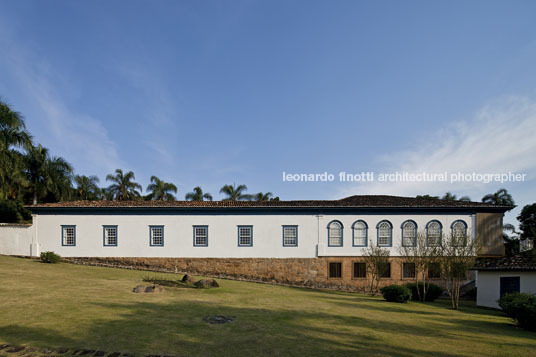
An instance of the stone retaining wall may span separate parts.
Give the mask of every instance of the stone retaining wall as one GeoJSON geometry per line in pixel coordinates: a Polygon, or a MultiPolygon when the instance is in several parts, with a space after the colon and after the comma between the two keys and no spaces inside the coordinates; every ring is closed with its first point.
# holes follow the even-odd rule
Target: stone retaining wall
{"type": "MultiPolygon", "coordinates": [[[[358,257],[331,257],[309,258],[175,258],[84,258],[64,258],[65,261],[77,264],[111,267],[164,272],[184,273],[222,278],[306,287],[335,289],[349,291],[366,291],[369,280],[362,278],[353,278],[353,263],[363,261],[358,257]],[[342,262],[342,278],[328,278],[329,262],[342,262]]],[[[413,280],[402,278],[402,262],[401,258],[391,257],[391,279],[381,279],[381,285],[402,284],[413,280]]]]}

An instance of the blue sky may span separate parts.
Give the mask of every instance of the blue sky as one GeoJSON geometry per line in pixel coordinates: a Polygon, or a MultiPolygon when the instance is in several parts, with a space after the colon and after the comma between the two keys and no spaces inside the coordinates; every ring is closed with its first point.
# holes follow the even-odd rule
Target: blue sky
{"type": "Polygon", "coordinates": [[[105,175],[117,168],[134,171],[138,180],[145,188],[152,174],[178,185],[180,198],[198,184],[219,199],[218,190],[225,183],[247,184],[250,192],[270,191],[284,199],[331,199],[353,194],[442,194],[448,190],[478,200],[485,194],[506,186],[521,205],[535,201],[536,135],[536,5],[535,1],[201,1],[3,1],[0,16],[0,96],[26,117],[27,125],[37,141],[72,163],[78,174],[99,176],[103,186],[105,175]],[[439,183],[282,183],[282,171],[295,173],[352,172],[369,171],[379,172],[408,171],[516,172],[527,173],[528,182],[512,184],[439,183]]]}

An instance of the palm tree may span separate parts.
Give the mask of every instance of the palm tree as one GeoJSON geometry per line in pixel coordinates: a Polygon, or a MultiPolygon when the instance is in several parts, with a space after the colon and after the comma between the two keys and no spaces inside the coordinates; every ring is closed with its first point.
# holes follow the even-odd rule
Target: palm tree
{"type": "Polygon", "coordinates": [[[138,183],[132,181],[136,178],[134,174],[131,170],[125,174],[123,172],[120,168],[115,170],[115,175],[109,173],[106,177],[106,181],[114,182],[107,189],[113,199],[118,200],[133,200],[138,198],[141,196],[142,186],[138,183]]]}
{"type": "Polygon", "coordinates": [[[23,168],[23,155],[13,148],[26,148],[31,146],[31,137],[26,130],[25,124],[23,118],[20,113],[14,111],[4,102],[0,99],[0,161],[3,165],[0,165],[0,198],[16,198],[20,194],[23,187],[26,186],[26,180],[23,168]]]}
{"type": "Polygon", "coordinates": [[[440,198],[442,199],[441,200],[453,201],[457,200],[457,196],[456,195],[449,192],[446,192],[444,196],[440,198]]]}
{"type": "Polygon", "coordinates": [[[37,204],[38,200],[50,194],[54,195],[54,200],[61,200],[69,198],[72,190],[71,183],[72,173],[73,169],[67,161],[60,157],[51,157],[47,149],[40,145],[28,147],[25,157],[24,157],[29,187],[33,197],[33,204],[37,204]]]}
{"type": "Polygon", "coordinates": [[[203,191],[200,186],[198,186],[193,189],[193,192],[190,192],[185,195],[185,199],[191,201],[202,201],[206,200],[208,201],[212,201],[213,199],[212,195],[208,193],[203,193],[203,191]]]}
{"type": "Polygon", "coordinates": [[[246,185],[239,185],[238,187],[234,184],[232,185],[224,185],[220,190],[220,192],[228,196],[222,201],[233,201],[246,200],[250,199],[250,195],[243,193],[248,190],[246,185]]]}
{"type": "Polygon", "coordinates": [[[456,195],[449,192],[446,192],[444,196],[440,199],[442,200],[451,201],[461,201],[470,202],[471,200],[469,196],[462,196],[462,197],[458,199],[456,195]]]}
{"type": "Polygon", "coordinates": [[[78,175],[73,179],[76,185],[75,192],[76,190],[76,195],[79,199],[84,200],[89,200],[98,199],[100,195],[100,189],[98,186],[99,178],[96,176],[92,176],[78,175]]]}
{"type": "Polygon", "coordinates": [[[497,205],[501,205],[512,206],[515,204],[513,199],[511,195],[508,193],[506,189],[502,188],[503,189],[500,189],[496,192],[492,194],[488,194],[486,195],[482,198],[482,202],[487,203],[489,203],[497,205]]]}
{"type": "Polygon", "coordinates": [[[147,197],[152,200],[169,201],[175,201],[175,196],[171,192],[177,193],[177,188],[174,184],[165,182],[161,180],[155,176],[151,176],[151,184],[148,185],[147,191],[151,192],[147,197]]]}
{"type": "Polygon", "coordinates": [[[253,195],[252,199],[255,201],[270,201],[273,194],[270,192],[268,192],[264,193],[260,192],[254,195],[253,195]]]}

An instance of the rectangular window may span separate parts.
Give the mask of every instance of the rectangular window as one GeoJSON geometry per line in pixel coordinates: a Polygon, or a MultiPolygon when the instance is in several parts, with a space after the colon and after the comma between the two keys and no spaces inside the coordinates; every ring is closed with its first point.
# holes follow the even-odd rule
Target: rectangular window
{"type": "Polygon", "coordinates": [[[330,262],[329,265],[329,278],[341,278],[342,276],[342,263],[340,262],[330,262]]]}
{"type": "Polygon", "coordinates": [[[238,246],[241,247],[248,247],[253,246],[253,226],[238,226],[238,246]]]}
{"type": "Polygon", "coordinates": [[[441,273],[440,264],[438,263],[431,263],[428,268],[428,278],[433,279],[438,279],[441,277],[441,273]]]}
{"type": "Polygon", "coordinates": [[[403,263],[403,278],[415,278],[416,274],[416,272],[415,263],[403,263]]]}
{"type": "Polygon", "coordinates": [[[149,227],[150,231],[150,246],[164,246],[164,226],[151,226],[149,227]]]}
{"type": "Polygon", "coordinates": [[[117,246],[117,226],[103,226],[103,232],[104,238],[103,236],[104,242],[104,246],[117,246]]]}
{"type": "Polygon", "coordinates": [[[62,245],[65,246],[75,246],[76,244],[76,226],[72,225],[63,225],[62,228],[62,245]]]}
{"type": "Polygon", "coordinates": [[[193,226],[194,242],[194,246],[199,247],[207,247],[208,245],[208,226],[193,226]]]}
{"type": "Polygon", "coordinates": [[[391,276],[391,264],[389,263],[385,263],[383,264],[379,264],[377,268],[378,269],[378,273],[381,278],[390,278],[391,276]]]}
{"type": "Polygon", "coordinates": [[[298,227],[296,226],[283,226],[283,246],[286,247],[297,247],[298,245],[298,227]]]}
{"type": "Polygon", "coordinates": [[[360,262],[355,262],[354,265],[354,272],[353,277],[356,278],[366,278],[366,263],[360,262]]]}

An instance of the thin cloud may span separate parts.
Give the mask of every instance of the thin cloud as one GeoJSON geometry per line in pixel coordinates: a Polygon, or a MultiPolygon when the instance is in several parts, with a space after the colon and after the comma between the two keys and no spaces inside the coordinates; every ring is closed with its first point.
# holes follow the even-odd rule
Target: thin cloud
{"type": "MultiPolygon", "coordinates": [[[[459,173],[506,173],[511,172],[527,174],[527,180],[533,180],[536,173],[536,141],[533,137],[536,133],[536,101],[525,97],[510,97],[498,101],[491,105],[485,107],[476,114],[473,119],[459,122],[442,129],[436,134],[427,134],[412,138],[418,148],[380,156],[378,161],[382,167],[374,173],[408,172],[413,173],[459,173]]],[[[419,194],[441,195],[448,191],[471,195],[475,200],[479,195],[491,192],[498,187],[509,187],[509,183],[499,183],[485,184],[481,182],[377,182],[377,176],[375,182],[347,185],[342,191],[342,196],[354,194],[389,194],[413,196],[419,194]]],[[[528,185],[527,181],[521,185],[528,185]]]]}
{"type": "MultiPolygon", "coordinates": [[[[26,47],[16,45],[14,41],[3,40],[4,44],[9,45],[9,50],[0,62],[11,74],[16,79],[19,86],[31,101],[39,115],[38,119],[45,122],[44,130],[34,134],[44,145],[49,147],[55,155],[63,156],[71,162],[76,163],[75,168],[78,172],[101,173],[109,172],[118,167],[125,166],[124,161],[120,159],[116,143],[112,139],[101,121],[86,113],[77,112],[71,109],[59,93],[61,91],[54,84],[53,78],[64,78],[65,73],[56,72],[48,63],[33,53],[26,47]]],[[[28,118],[29,122],[38,118],[28,118]]]]}

